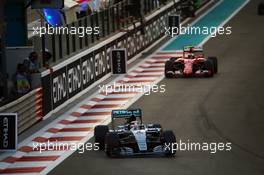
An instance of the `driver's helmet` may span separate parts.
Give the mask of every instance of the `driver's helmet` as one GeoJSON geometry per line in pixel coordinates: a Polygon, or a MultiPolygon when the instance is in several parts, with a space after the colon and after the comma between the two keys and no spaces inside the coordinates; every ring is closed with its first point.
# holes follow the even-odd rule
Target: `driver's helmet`
{"type": "Polygon", "coordinates": [[[189,48],[189,52],[192,53],[194,52],[194,47],[190,46],[189,48]]]}
{"type": "Polygon", "coordinates": [[[187,58],[190,59],[194,59],[195,58],[193,54],[189,54],[187,58]]]}
{"type": "Polygon", "coordinates": [[[136,121],[136,117],[134,115],[132,116],[131,117],[127,119],[126,123],[129,124],[134,121],[136,121]]]}
{"type": "Polygon", "coordinates": [[[132,121],[130,124],[130,129],[133,129],[134,130],[139,128],[139,122],[137,121],[132,121]]]}
{"type": "Polygon", "coordinates": [[[184,51],[192,53],[193,51],[194,53],[194,47],[192,46],[185,46],[184,49],[184,51]]]}

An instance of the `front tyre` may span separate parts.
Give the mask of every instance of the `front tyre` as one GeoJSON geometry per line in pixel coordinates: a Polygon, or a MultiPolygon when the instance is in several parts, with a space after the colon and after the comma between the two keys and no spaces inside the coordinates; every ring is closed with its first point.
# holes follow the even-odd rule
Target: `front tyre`
{"type": "Polygon", "coordinates": [[[213,64],[214,70],[215,75],[217,72],[218,74],[218,62],[217,57],[208,57],[208,60],[211,60],[213,64]]]}
{"type": "Polygon", "coordinates": [[[113,132],[108,132],[110,133],[107,133],[105,140],[105,151],[107,156],[110,157],[114,157],[119,155],[120,151],[120,145],[119,138],[118,134],[113,132]]]}
{"type": "Polygon", "coordinates": [[[258,15],[264,15],[264,3],[260,3],[258,6],[258,15]]]}
{"type": "Polygon", "coordinates": [[[95,143],[96,143],[100,144],[98,145],[100,150],[104,150],[105,146],[105,137],[106,135],[109,131],[109,127],[106,125],[97,125],[94,130],[95,143]]]}
{"type": "Polygon", "coordinates": [[[165,63],[165,67],[164,72],[166,78],[173,78],[173,74],[169,72],[173,72],[173,66],[174,62],[172,61],[168,61],[165,63]]]}
{"type": "Polygon", "coordinates": [[[163,132],[162,131],[162,135],[163,145],[165,149],[164,152],[165,150],[165,155],[168,156],[172,156],[176,154],[176,150],[171,149],[176,147],[174,145],[176,142],[176,137],[173,132],[174,131],[168,130],[163,132]]]}
{"type": "Polygon", "coordinates": [[[209,59],[205,61],[203,67],[203,69],[208,71],[208,74],[204,75],[207,77],[213,77],[214,75],[214,71],[215,73],[214,68],[213,61],[209,59]]]}

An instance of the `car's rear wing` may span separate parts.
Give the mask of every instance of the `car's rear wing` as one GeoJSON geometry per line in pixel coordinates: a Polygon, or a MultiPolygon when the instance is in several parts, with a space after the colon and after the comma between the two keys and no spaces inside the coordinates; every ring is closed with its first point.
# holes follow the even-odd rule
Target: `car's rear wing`
{"type": "Polygon", "coordinates": [[[112,119],[119,118],[126,118],[137,117],[142,118],[142,113],[141,109],[119,109],[117,110],[112,110],[112,119]]]}
{"type": "Polygon", "coordinates": [[[200,46],[185,46],[183,49],[184,52],[191,52],[189,51],[196,52],[202,52],[203,50],[204,49],[200,46]]]}
{"type": "Polygon", "coordinates": [[[203,51],[203,48],[200,46],[185,46],[183,49],[183,57],[187,56],[189,54],[194,54],[201,53],[202,55],[203,51]]]}

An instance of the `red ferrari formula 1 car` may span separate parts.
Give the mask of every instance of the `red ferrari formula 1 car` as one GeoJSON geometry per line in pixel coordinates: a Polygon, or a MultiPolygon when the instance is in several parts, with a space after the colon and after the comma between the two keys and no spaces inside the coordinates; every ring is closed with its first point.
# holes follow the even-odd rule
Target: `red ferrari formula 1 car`
{"type": "Polygon", "coordinates": [[[216,74],[218,70],[217,59],[216,57],[211,57],[205,58],[203,53],[203,49],[196,47],[188,46],[183,48],[183,56],[179,57],[173,57],[168,60],[165,64],[165,77],[168,78],[193,77],[213,77],[215,73],[216,74]]]}

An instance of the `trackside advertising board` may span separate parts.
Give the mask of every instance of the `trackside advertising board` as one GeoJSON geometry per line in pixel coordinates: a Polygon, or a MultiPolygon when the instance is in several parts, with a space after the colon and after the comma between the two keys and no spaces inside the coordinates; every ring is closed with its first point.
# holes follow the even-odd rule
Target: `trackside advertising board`
{"type": "Polygon", "coordinates": [[[127,70],[127,53],[125,48],[123,49],[116,49],[112,50],[111,54],[112,64],[112,73],[115,74],[126,74],[127,70]]]}
{"type": "Polygon", "coordinates": [[[112,118],[129,118],[134,116],[135,117],[142,117],[142,113],[141,109],[127,109],[129,110],[124,109],[121,109],[117,110],[112,110],[112,118]]]}
{"type": "Polygon", "coordinates": [[[43,111],[45,115],[50,111],[56,108],[62,104],[66,101],[74,96],[98,80],[111,71],[110,56],[110,51],[114,45],[113,43],[110,48],[105,47],[101,48],[78,59],[56,70],[52,73],[42,77],[42,85],[44,94],[43,99],[43,107],[44,105],[43,111]]]}
{"type": "Polygon", "coordinates": [[[17,148],[17,114],[15,113],[0,113],[0,151],[15,151],[17,148]]]}

